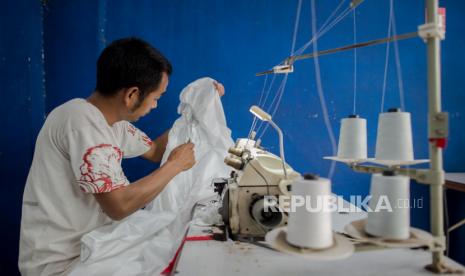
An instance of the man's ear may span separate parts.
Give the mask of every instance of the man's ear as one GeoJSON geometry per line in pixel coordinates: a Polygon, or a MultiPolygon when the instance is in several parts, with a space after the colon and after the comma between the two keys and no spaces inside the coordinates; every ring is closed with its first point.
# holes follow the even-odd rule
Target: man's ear
{"type": "Polygon", "coordinates": [[[125,106],[129,108],[133,108],[138,102],[140,95],[140,91],[138,87],[132,87],[125,89],[123,93],[124,93],[124,100],[125,106]]]}

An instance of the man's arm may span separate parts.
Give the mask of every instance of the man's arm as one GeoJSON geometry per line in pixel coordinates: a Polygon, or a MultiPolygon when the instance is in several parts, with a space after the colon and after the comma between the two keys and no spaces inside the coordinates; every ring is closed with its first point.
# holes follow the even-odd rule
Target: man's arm
{"type": "Polygon", "coordinates": [[[168,139],[169,130],[165,132],[160,136],[154,140],[152,141],[152,145],[150,149],[145,153],[142,156],[143,158],[153,162],[157,163],[161,162],[164,152],[165,152],[168,139]]]}
{"type": "Polygon", "coordinates": [[[187,143],[175,148],[171,153],[166,163],[150,174],[129,185],[107,193],[93,194],[105,213],[114,220],[121,220],[149,203],[159,194],[172,178],[181,172],[190,168],[195,164],[194,153],[193,149],[194,145],[191,143],[187,143]]]}

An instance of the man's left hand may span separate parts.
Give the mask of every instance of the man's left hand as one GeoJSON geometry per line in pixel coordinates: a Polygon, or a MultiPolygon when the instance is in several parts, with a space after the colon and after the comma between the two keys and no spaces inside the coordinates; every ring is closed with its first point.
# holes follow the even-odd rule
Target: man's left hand
{"type": "Polygon", "coordinates": [[[217,91],[220,97],[221,97],[225,94],[225,90],[223,84],[220,83],[216,81],[214,81],[214,83],[213,83],[215,88],[217,91]]]}

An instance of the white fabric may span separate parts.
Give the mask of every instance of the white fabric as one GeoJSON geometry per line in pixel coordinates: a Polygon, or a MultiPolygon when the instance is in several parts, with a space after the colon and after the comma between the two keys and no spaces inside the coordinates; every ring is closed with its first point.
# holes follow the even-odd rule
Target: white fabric
{"type": "Polygon", "coordinates": [[[230,170],[223,162],[228,150],[233,144],[231,137],[231,131],[227,127],[223,109],[220,98],[213,85],[213,78],[202,78],[188,85],[180,94],[180,104],[177,112],[182,115],[174,124],[169,134],[169,140],[166,151],[162,160],[162,164],[166,161],[171,151],[177,146],[190,140],[195,144],[195,155],[197,163],[194,168],[178,175],[147,208],[156,211],[178,211],[185,207],[191,208],[192,204],[204,198],[210,197],[213,193],[210,181],[215,177],[224,177],[228,175],[230,170]]]}
{"type": "Polygon", "coordinates": [[[121,158],[141,155],[149,149],[151,142],[146,135],[126,121],[118,122],[111,127],[97,108],[83,99],[74,99],[58,107],[49,114],[38,136],[32,164],[29,172],[23,198],[20,240],[19,267],[22,275],[42,275],[59,274],[69,268],[74,259],[78,258],[80,251],[80,238],[86,233],[112,221],[102,211],[92,193],[107,192],[129,184],[121,167],[121,158]]]}
{"type": "Polygon", "coordinates": [[[213,84],[214,80],[210,78],[202,78],[190,84],[181,92],[178,113],[182,115],[174,124],[169,134],[169,141],[161,163],[164,163],[173,149],[189,140],[195,144],[194,150],[197,163],[192,169],[175,176],[156,199],[144,210],[138,211],[123,221],[91,232],[82,238],[82,251],[81,262],[77,263],[70,275],[157,275],[168,265],[182,241],[192,215],[192,209],[196,202],[213,194],[213,188],[211,184],[213,178],[227,176],[230,171],[223,161],[229,147],[233,145],[231,137],[231,131],[227,128],[221,101],[213,84]]]}

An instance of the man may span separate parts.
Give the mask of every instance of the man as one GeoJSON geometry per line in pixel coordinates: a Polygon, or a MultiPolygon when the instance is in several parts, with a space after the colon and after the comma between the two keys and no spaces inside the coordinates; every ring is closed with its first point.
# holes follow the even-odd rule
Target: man
{"type": "MultiPolygon", "coordinates": [[[[166,163],[148,175],[132,183],[127,180],[121,167],[121,158],[140,156],[154,162],[160,162],[166,147],[168,132],[153,141],[127,121],[136,121],[157,106],[157,102],[166,90],[169,76],[172,70],[171,64],[161,53],[140,39],[130,38],[115,41],[102,52],[97,63],[97,82],[95,92],[86,99],[74,99],[54,109],[47,118],[38,136],[33,160],[28,177],[23,198],[19,261],[19,267],[22,275],[51,275],[64,274],[79,259],[80,247],[80,239],[82,235],[114,220],[121,220],[152,201],[177,174],[192,167],[195,163],[193,148],[194,144],[188,143],[179,146],[172,151],[166,163]]],[[[218,83],[217,89],[221,95],[225,89],[218,83]]]]}

